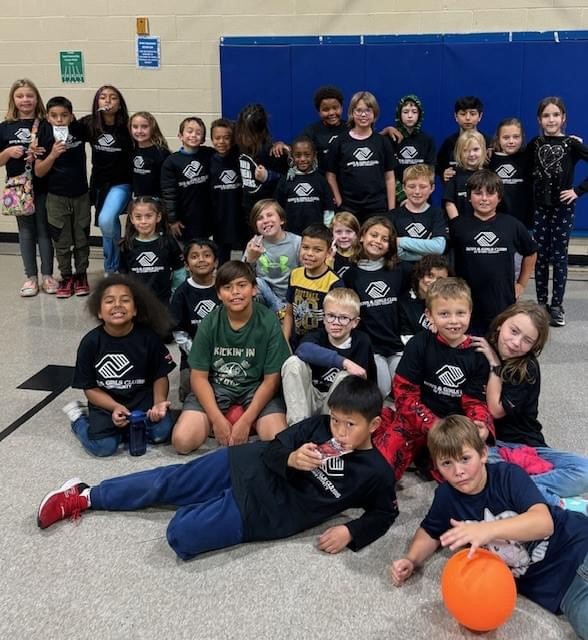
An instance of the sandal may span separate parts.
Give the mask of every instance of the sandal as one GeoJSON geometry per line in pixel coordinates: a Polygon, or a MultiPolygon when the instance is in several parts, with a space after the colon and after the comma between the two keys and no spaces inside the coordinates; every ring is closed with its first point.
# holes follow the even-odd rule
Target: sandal
{"type": "Polygon", "coordinates": [[[56,294],[59,288],[59,282],[54,279],[51,275],[43,275],[42,287],[43,291],[48,294],[56,294]]]}
{"type": "Polygon", "coordinates": [[[37,279],[33,277],[26,279],[19,291],[21,297],[31,297],[35,296],[39,293],[39,289],[37,279]]]}

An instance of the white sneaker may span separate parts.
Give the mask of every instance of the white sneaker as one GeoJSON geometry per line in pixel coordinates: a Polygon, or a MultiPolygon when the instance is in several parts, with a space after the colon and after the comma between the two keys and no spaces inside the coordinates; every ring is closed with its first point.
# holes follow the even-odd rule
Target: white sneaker
{"type": "Polygon", "coordinates": [[[68,417],[72,423],[74,422],[83,415],[87,415],[87,411],[85,406],[78,400],[74,400],[66,404],[62,409],[62,410],[68,417]]]}

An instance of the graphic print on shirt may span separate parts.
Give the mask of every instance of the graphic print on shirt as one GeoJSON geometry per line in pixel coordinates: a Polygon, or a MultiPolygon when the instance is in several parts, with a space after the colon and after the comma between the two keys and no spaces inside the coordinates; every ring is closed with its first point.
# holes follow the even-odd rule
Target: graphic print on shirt
{"type": "Polygon", "coordinates": [[[433,380],[424,380],[423,383],[425,386],[429,387],[432,392],[438,395],[454,398],[460,398],[463,392],[461,388],[466,381],[466,377],[462,369],[455,365],[445,364],[437,370],[433,376],[433,380]]]}
{"type": "Polygon", "coordinates": [[[353,153],[355,160],[347,163],[347,166],[356,167],[368,167],[380,164],[378,159],[371,159],[375,153],[367,146],[365,147],[360,147],[354,150],[353,153]]]}
{"type": "Polygon", "coordinates": [[[413,238],[428,239],[432,236],[431,235],[427,228],[420,222],[413,222],[406,226],[405,230],[408,236],[413,238]]]}
{"type": "Polygon", "coordinates": [[[251,157],[245,154],[240,154],[239,159],[239,164],[243,188],[250,193],[256,193],[261,187],[263,183],[255,181],[255,170],[258,165],[251,157]]]}
{"type": "Polygon", "coordinates": [[[112,135],[108,133],[103,133],[97,140],[93,147],[95,150],[105,152],[121,152],[122,148],[119,146],[114,146],[116,141],[112,135]]]}
{"type": "Polygon", "coordinates": [[[238,176],[236,172],[230,169],[226,169],[228,170],[223,170],[219,177],[219,181],[221,184],[214,185],[214,189],[227,190],[232,190],[236,189],[240,187],[238,176]]]}
{"type": "Polygon", "coordinates": [[[505,246],[497,246],[500,241],[500,236],[498,236],[492,231],[481,231],[474,236],[473,241],[477,244],[473,245],[465,246],[465,252],[472,254],[496,254],[508,252],[508,248],[505,246]]]}
{"type": "MultiPolygon", "coordinates": [[[[544,560],[549,544],[549,537],[539,541],[534,541],[523,543],[517,541],[502,539],[493,540],[484,547],[500,556],[511,570],[515,579],[525,575],[531,564],[544,560]]],[[[488,508],[484,508],[484,522],[491,522],[505,519],[520,515],[515,512],[510,510],[504,511],[495,516],[488,508]]]]}
{"type": "Polygon", "coordinates": [[[182,171],[182,175],[188,180],[178,182],[179,187],[187,187],[192,185],[201,184],[207,181],[209,177],[208,174],[201,175],[203,166],[198,160],[193,160],[185,166],[182,171]]]}
{"type": "Polygon", "coordinates": [[[262,274],[267,274],[268,279],[276,279],[283,275],[283,274],[291,272],[291,265],[289,264],[288,257],[283,255],[279,256],[277,261],[271,260],[267,253],[263,253],[258,260],[258,266],[262,274]]]}
{"type": "Polygon", "coordinates": [[[320,467],[316,468],[311,471],[312,476],[315,478],[325,491],[329,493],[336,498],[341,498],[341,494],[330,478],[344,478],[344,467],[345,463],[343,457],[339,457],[337,458],[330,458],[322,462],[320,467]]]}
{"type": "Polygon", "coordinates": [[[191,320],[191,325],[198,325],[212,310],[216,308],[217,304],[214,300],[208,299],[204,300],[200,300],[193,310],[193,316],[194,316],[191,320]]]}
{"type": "Polygon", "coordinates": [[[249,359],[255,359],[256,353],[256,347],[228,347],[214,346],[213,356],[218,359],[214,360],[213,365],[213,381],[218,384],[228,387],[237,388],[241,386],[243,380],[247,375],[247,370],[253,365],[249,359]],[[229,362],[225,358],[233,358],[229,362]]]}
{"type": "Polygon", "coordinates": [[[140,378],[132,379],[125,377],[135,368],[125,353],[112,353],[104,355],[95,366],[96,374],[96,383],[98,387],[106,389],[110,391],[119,390],[128,390],[145,384],[145,378],[140,378]]]}

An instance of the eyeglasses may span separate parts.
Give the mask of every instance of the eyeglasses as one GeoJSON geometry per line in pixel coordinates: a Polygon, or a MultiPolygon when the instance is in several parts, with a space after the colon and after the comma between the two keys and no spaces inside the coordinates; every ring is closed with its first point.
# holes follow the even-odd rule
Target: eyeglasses
{"type": "Polygon", "coordinates": [[[353,110],[353,114],[358,116],[371,114],[374,110],[371,108],[361,109],[357,109],[357,108],[353,110]]]}
{"type": "Polygon", "coordinates": [[[337,315],[329,313],[324,315],[324,320],[330,324],[335,323],[339,324],[344,327],[348,325],[354,318],[343,315],[337,315]]]}

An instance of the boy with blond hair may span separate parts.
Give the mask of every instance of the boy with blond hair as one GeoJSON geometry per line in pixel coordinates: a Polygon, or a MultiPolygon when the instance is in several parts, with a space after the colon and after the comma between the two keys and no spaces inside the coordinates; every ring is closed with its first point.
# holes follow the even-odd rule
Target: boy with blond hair
{"type": "Polygon", "coordinates": [[[345,288],[336,288],[327,293],[323,302],[324,318],[324,326],[304,335],[295,354],[286,360],[282,368],[282,383],[284,398],[286,403],[288,424],[293,424],[313,415],[328,413],[328,400],[334,389],[344,377],[350,374],[376,380],[376,367],[370,339],[368,335],[357,329],[359,323],[360,305],[359,297],[353,290],[345,288]]]}
{"type": "Polygon", "coordinates": [[[426,299],[426,314],[433,331],[424,331],[416,335],[407,343],[397,368],[392,387],[396,409],[383,409],[382,425],[374,437],[374,444],[395,469],[396,478],[400,479],[418,451],[426,445],[427,433],[438,420],[452,414],[462,414],[473,420],[485,434],[494,433],[493,421],[485,400],[485,386],[489,371],[487,359],[473,346],[471,338],[466,334],[470,321],[472,306],[471,292],[465,281],[459,278],[448,277],[437,280],[429,288],[426,299]]]}

